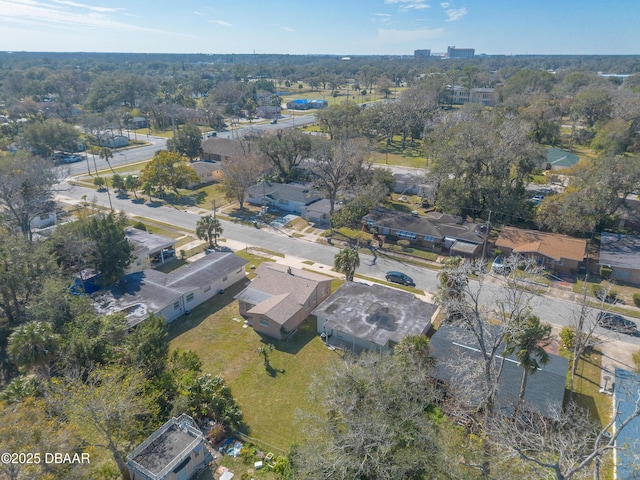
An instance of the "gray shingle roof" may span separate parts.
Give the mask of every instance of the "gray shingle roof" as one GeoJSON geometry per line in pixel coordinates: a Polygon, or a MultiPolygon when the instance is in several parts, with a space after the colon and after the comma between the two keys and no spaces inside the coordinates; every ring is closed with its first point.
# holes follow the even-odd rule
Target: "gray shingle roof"
{"type": "MultiPolygon", "coordinates": [[[[555,409],[560,409],[563,403],[568,365],[567,359],[549,353],[549,362],[541,367],[535,374],[529,375],[525,395],[525,402],[528,407],[544,415],[550,416],[555,409]]],[[[446,383],[456,381],[453,367],[447,363],[447,359],[456,359],[457,363],[468,361],[473,362],[481,361],[481,354],[478,348],[477,341],[469,331],[448,325],[442,325],[431,339],[431,346],[432,354],[436,359],[435,376],[446,383]]],[[[511,356],[505,359],[503,370],[500,379],[497,399],[498,407],[507,415],[513,414],[513,406],[517,404],[522,375],[522,369],[515,357],[511,356]]]]}
{"type": "Polygon", "coordinates": [[[600,252],[600,265],[608,265],[612,267],[616,267],[630,269],[640,269],[640,236],[624,235],[605,232],[601,233],[600,252]]]}
{"type": "Polygon", "coordinates": [[[205,285],[211,284],[242,267],[248,262],[232,253],[224,252],[216,252],[205,256],[168,274],[163,273],[153,269],[147,269],[124,276],[120,281],[92,295],[94,306],[100,312],[105,314],[123,311],[127,314],[128,326],[134,326],[146,319],[151,312],[159,312],[171,305],[180,298],[182,294],[192,291],[205,285]]]}
{"type": "Polygon", "coordinates": [[[359,338],[383,346],[387,345],[389,341],[398,342],[407,335],[424,333],[431,327],[431,319],[437,309],[436,305],[418,300],[413,294],[375,284],[367,285],[355,282],[347,282],[342,286],[312,312],[317,316],[327,319],[327,325],[332,327],[353,337],[359,338]]]}
{"type": "Polygon", "coordinates": [[[161,251],[163,249],[171,247],[176,243],[175,239],[155,234],[135,228],[127,228],[125,231],[125,237],[133,244],[136,251],[145,251],[150,254],[161,251]]]}
{"type": "MultiPolygon", "coordinates": [[[[238,157],[243,155],[243,151],[241,143],[239,140],[217,137],[211,137],[201,143],[203,153],[210,155],[219,155],[225,157],[238,157]]],[[[250,146],[248,142],[244,143],[250,146]]]]}
{"type": "Polygon", "coordinates": [[[484,242],[485,235],[478,230],[479,226],[478,224],[467,222],[460,217],[441,213],[433,213],[427,216],[416,216],[409,213],[398,212],[394,210],[382,208],[377,208],[363,218],[369,225],[397,230],[401,230],[410,232],[424,236],[431,236],[439,240],[449,237],[466,241],[472,243],[479,244],[484,242]]]}
{"type": "Polygon", "coordinates": [[[265,196],[277,202],[282,199],[307,205],[319,200],[323,197],[309,185],[293,184],[286,184],[265,182],[254,185],[246,189],[246,193],[254,196],[254,198],[261,198],[265,196]]]}

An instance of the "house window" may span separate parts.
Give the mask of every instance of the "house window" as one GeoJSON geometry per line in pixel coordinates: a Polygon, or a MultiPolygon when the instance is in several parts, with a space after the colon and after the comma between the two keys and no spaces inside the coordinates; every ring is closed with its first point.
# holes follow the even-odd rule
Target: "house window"
{"type": "Polygon", "coordinates": [[[312,295],[311,293],[310,301],[313,303],[317,302],[316,301],[316,290],[313,290],[312,295]]]}
{"type": "Polygon", "coordinates": [[[559,266],[563,266],[563,262],[564,261],[560,260],[556,262],[556,265],[559,266]]]}
{"type": "Polygon", "coordinates": [[[174,310],[179,310],[180,306],[180,302],[179,301],[175,301],[177,302],[174,302],[174,310]]]}
{"type": "Polygon", "coordinates": [[[309,309],[310,304],[309,299],[307,299],[304,305],[306,309],[309,309]]]}
{"type": "Polygon", "coordinates": [[[259,320],[260,325],[267,327],[269,326],[269,322],[267,318],[261,317],[260,322],[259,320]]]}
{"type": "Polygon", "coordinates": [[[189,302],[191,302],[194,298],[194,293],[189,293],[186,297],[186,301],[189,302]]]}
{"type": "Polygon", "coordinates": [[[405,231],[397,230],[395,235],[402,238],[413,239],[415,240],[417,236],[415,233],[405,231]]]}
{"type": "Polygon", "coordinates": [[[426,235],[424,236],[424,240],[428,242],[435,243],[435,237],[426,235]]]}

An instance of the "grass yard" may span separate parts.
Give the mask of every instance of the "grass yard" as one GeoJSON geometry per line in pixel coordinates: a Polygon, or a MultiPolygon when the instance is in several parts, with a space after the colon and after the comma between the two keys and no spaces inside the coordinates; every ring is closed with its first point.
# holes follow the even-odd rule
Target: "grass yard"
{"type": "Polygon", "coordinates": [[[203,363],[203,371],[214,375],[221,374],[229,384],[235,397],[241,405],[251,436],[285,450],[294,442],[304,438],[303,425],[295,420],[297,410],[318,412],[318,406],[311,402],[307,392],[315,374],[321,372],[325,366],[338,358],[336,352],[327,349],[316,332],[315,317],[309,317],[294,336],[287,343],[261,337],[251,327],[243,328],[244,320],[238,313],[238,302],[232,299],[247,283],[243,282],[227,290],[224,295],[219,295],[192,310],[191,315],[175,322],[170,325],[170,348],[190,349],[198,353],[203,363]],[[275,372],[268,374],[257,351],[260,346],[271,343],[275,346],[270,356],[270,362],[275,372]]]}
{"type": "Polygon", "coordinates": [[[412,146],[408,137],[404,150],[402,147],[402,136],[394,136],[391,145],[387,145],[386,140],[380,141],[377,151],[372,154],[372,161],[375,163],[418,168],[426,168],[427,161],[422,144],[420,140],[414,140],[412,146]]]}
{"type": "MultiPolygon", "coordinates": [[[[584,355],[579,363],[574,383],[575,398],[576,402],[579,406],[588,410],[594,420],[604,427],[610,420],[613,406],[612,403],[612,397],[599,392],[601,379],[601,361],[602,357],[601,353],[596,350],[584,355]]],[[[601,478],[608,480],[613,479],[613,462],[609,455],[603,463],[601,469],[601,478]]],[[[571,357],[570,353],[562,350],[561,354],[566,357],[571,357]]],[[[568,398],[569,390],[566,390],[565,400],[568,398]]],[[[569,381],[569,374],[567,378],[569,381]]]]}

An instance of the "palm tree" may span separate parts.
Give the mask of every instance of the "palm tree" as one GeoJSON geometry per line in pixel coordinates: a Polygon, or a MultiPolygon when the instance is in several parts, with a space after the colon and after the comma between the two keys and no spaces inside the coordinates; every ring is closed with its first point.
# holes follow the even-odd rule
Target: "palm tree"
{"type": "Polygon", "coordinates": [[[8,353],[16,364],[28,368],[32,368],[48,377],[49,363],[53,359],[58,347],[60,343],[60,336],[54,332],[52,324],[47,322],[31,321],[17,327],[9,337],[8,342],[8,353]]]}
{"type": "Polygon", "coordinates": [[[541,365],[545,365],[549,360],[549,355],[544,349],[550,342],[550,337],[552,328],[550,324],[541,323],[539,318],[534,315],[529,315],[519,326],[515,332],[507,335],[504,339],[509,347],[504,351],[505,356],[515,353],[523,372],[519,394],[518,408],[523,405],[527,381],[529,374],[535,374],[541,365]]]}
{"type": "Polygon", "coordinates": [[[145,181],[142,185],[142,191],[143,195],[147,195],[149,198],[149,202],[153,201],[152,200],[151,196],[154,188],[152,183],[148,181],[145,181]]]}
{"type": "Polygon", "coordinates": [[[114,158],[113,157],[113,154],[110,148],[106,147],[104,147],[99,150],[99,157],[102,159],[106,160],[106,161],[113,173],[115,173],[110,163],[110,159],[114,158]]]}
{"type": "Polygon", "coordinates": [[[140,186],[140,181],[137,175],[127,175],[124,180],[124,186],[126,190],[134,191],[133,192],[135,197],[137,200],[137,190],[140,186]]]}
{"type": "Polygon", "coordinates": [[[345,247],[336,254],[334,258],[334,266],[337,271],[345,274],[347,281],[353,281],[356,268],[360,266],[359,254],[355,248],[345,247]]]}
{"type": "Polygon", "coordinates": [[[219,221],[211,215],[203,216],[197,223],[196,228],[196,234],[199,239],[203,239],[209,241],[209,247],[212,248],[217,245],[217,239],[222,234],[223,230],[219,221]]]}

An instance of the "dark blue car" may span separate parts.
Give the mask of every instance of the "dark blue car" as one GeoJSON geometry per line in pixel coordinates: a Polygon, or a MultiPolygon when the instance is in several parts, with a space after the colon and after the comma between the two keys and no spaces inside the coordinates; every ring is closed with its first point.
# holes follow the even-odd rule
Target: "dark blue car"
{"type": "Polygon", "coordinates": [[[405,274],[401,272],[394,271],[390,271],[386,273],[385,277],[388,282],[396,283],[407,286],[415,287],[415,284],[412,278],[405,274]]]}

